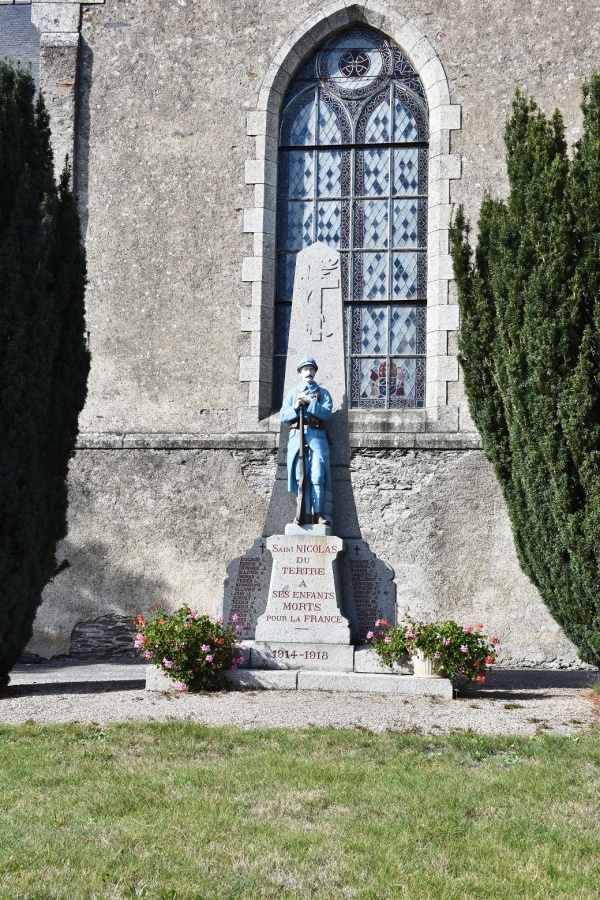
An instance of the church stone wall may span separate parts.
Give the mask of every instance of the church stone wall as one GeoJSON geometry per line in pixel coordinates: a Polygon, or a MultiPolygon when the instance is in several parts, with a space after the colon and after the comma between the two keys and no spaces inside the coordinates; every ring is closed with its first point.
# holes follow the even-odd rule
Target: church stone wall
{"type": "Polygon", "coordinates": [[[466,623],[484,622],[487,632],[502,636],[502,664],[518,666],[546,665],[571,666],[577,663],[577,653],[541,602],[537,591],[518,566],[512,534],[501,492],[482,451],[381,450],[355,452],[352,464],[352,478],[362,535],[373,551],[395,569],[398,613],[410,609],[413,614],[444,619],[451,617],[466,623]]]}
{"type": "MultiPolygon", "coordinates": [[[[173,609],[186,602],[209,614],[216,614],[222,594],[226,565],[243,554],[262,531],[277,464],[274,450],[81,450],[71,465],[70,534],[59,550],[58,562],[70,562],[48,587],[28,653],[43,657],[69,654],[72,646],[77,655],[105,656],[104,619],[133,623],[134,616],[158,603],[173,609]],[[87,623],[88,645],[85,655],[75,633],[87,629],[79,623],[87,623]]],[[[481,451],[360,450],[353,453],[351,476],[362,535],[376,555],[394,568],[399,611],[484,622],[491,633],[502,635],[505,665],[576,666],[578,653],[546,611],[535,589],[518,567],[510,527],[500,490],[481,451]]]]}
{"type": "MultiPolygon", "coordinates": [[[[71,633],[78,624],[112,616],[126,619],[160,601],[173,608],[185,601],[212,615],[217,611],[228,561],[242,553],[262,531],[278,435],[268,418],[241,429],[249,410],[248,384],[240,380],[239,360],[251,356],[252,333],[240,331],[241,312],[252,309],[251,285],[242,279],[242,260],[255,254],[252,236],[244,232],[243,210],[255,206],[255,185],[245,183],[245,160],[255,157],[255,137],[247,136],[247,115],[256,109],[262,81],[279,47],[305,22],[330,5],[316,0],[210,0],[109,0],[82,8],[76,95],[76,182],[89,264],[87,315],[92,361],[88,401],[81,419],[80,447],[71,466],[71,531],[59,556],[70,563],[48,587],[29,650],[41,656],[69,653],[71,633]]],[[[460,380],[447,382],[448,418],[428,432],[417,418],[368,420],[352,413],[353,478],[361,528],[372,549],[395,569],[400,607],[485,621],[503,637],[508,659],[526,665],[576,663],[576,655],[519,569],[504,504],[469,417],[460,380]]],[[[436,0],[389,0],[387,6],[407,17],[435,48],[448,79],[451,103],[462,106],[462,129],[450,133],[450,152],[461,156],[462,178],[451,181],[451,202],[464,202],[473,221],[485,192],[507,194],[502,132],[517,83],[549,113],[558,105],[564,114],[569,140],[581,132],[580,92],[582,79],[597,65],[598,23],[595,1],[556,5],[537,0],[436,0]]],[[[370,0],[345,6],[368,9],[370,0]]]]}
{"type": "Polygon", "coordinates": [[[70,533],[59,549],[58,562],[65,560],[70,564],[48,585],[28,653],[43,657],[69,654],[72,633],[80,622],[90,622],[108,615],[127,621],[158,603],[174,609],[186,602],[207,614],[216,615],[222,595],[226,564],[233,558],[242,554],[262,530],[275,471],[274,452],[223,450],[85,450],[78,452],[70,467],[70,533]]]}

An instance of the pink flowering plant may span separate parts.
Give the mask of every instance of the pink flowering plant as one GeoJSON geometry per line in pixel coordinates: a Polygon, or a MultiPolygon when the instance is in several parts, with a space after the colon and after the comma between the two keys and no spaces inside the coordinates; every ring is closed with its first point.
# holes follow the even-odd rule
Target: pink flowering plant
{"type": "Polygon", "coordinates": [[[461,679],[482,684],[501,650],[498,637],[488,637],[483,631],[484,623],[462,626],[451,620],[437,622],[425,620],[419,621],[405,615],[402,621],[390,628],[385,620],[377,620],[373,631],[368,632],[367,638],[383,662],[391,668],[396,660],[415,655],[417,650],[434,660],[435,670],[453,681],[461,679]]]}
{"type": "Polygon", "coordinates": [[[235,670],[243,658],[236,647],[241,629],[237,624],[238,617],[234,615],[231,622],[226,624],[220,619],[215,622],[186,605],[171,615],[158,606],[153,610],[147,619],[142,616],[137,617],[138,632],[135,637],[134,647],[141,651],[143,658],[151,661],[177,682],[179,691],[215,691],[223,686],[223,671],[235,670]]]}

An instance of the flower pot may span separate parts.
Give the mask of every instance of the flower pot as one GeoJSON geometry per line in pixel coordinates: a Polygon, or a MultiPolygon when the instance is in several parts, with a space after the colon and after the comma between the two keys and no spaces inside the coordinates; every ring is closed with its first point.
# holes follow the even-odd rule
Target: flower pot
{"type": "Polygon", "coordinates": [[[414,654],[410,657],[413,664],[413,673],[415,677],[441,677],[437,670],[438,666],[438,661],[426,655],[420,650],[416,650],[414,654]]]}

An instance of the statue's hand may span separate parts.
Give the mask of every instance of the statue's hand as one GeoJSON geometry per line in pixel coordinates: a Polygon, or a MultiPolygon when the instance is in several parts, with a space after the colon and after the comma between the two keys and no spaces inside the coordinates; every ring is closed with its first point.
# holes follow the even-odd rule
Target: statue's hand
{"type": "Polygon", "coordinates": [[[298,395],[296,400],[294,408],[298,411],[302,405],[310,405],[311,399],[308,393],[298,395]]]}

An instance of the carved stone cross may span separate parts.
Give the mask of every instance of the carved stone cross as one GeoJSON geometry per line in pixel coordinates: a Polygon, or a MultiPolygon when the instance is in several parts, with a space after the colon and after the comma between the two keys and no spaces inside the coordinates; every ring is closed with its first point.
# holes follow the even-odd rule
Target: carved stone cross
{"type": "Polygon", "coordinates": [[[340,258],[338,253],[331,250],[321,243],[317,243],[298,256],[294,288],[294,301],[305,310],[305,328],[311,342],[322,342],[323,336],[329,337],[333,336],[334,324],[326,314],[327,304],[324,292],[330,290],[337,291],[340,287],[340,258]]]}

